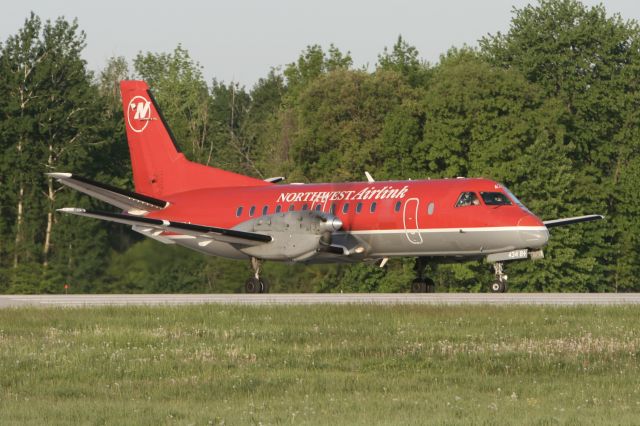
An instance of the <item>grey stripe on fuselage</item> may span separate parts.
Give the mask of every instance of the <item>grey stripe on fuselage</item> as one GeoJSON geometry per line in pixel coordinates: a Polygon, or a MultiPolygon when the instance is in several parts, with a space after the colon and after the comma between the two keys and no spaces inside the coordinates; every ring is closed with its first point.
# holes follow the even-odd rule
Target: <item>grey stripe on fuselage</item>
{"type": "MultiPolygon", "coordinates": [[[[454,228],[410,230],[357,231],[352,234],[370,246],[367,255],[375,257],[412,256],[454,256],[458,255],[469,256],[489,254],[524,248],[536,249],[545,245],[548,239],[548,231],[543,227],[488,227],[486,228],[454,228]]],[[[339,244],[339,235],[334,235],[334,244],[339,244]]]]}
{"type": "MultiPolygon", "coordinates": [[[[549,238],[546,227],[515,227],[456,228],[424,229],[411,231],[399,230],[375,230],[344,232],[337,232],[333,234],[332,244],[344,247],[353,254],[343,259],[352,258],[354,262],[365,258],[411,256],[479,256],[525,248],[536,249],[543,247],[549,238]],[[359,243],[365,250],[361,255],[354,252],[359,243]]],[[[174,236],[175,243],[206,254],[238,259],[245,259],[249,257],[229,244],[205,239],[174,236]]],[[[341,256],[331,255],[320,255],[329,262],[341,256]]]]}

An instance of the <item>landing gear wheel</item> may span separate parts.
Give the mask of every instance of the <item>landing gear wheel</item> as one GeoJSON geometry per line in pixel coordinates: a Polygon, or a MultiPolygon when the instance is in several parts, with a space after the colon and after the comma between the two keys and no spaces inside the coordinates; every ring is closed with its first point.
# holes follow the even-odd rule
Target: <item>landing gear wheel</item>
{"type": "Polygon", "coordinates": [[[502,262],[495,262],[493,265],[494,272],[496,280],[494,283],[492,283],[490,288],[493,293],[503,293],[507,291],[507,286],[506,284],[508,277],[504,272],[503,267],[504,266],[502,262]]]}
{"type": "Polygon", "coordinates": [[[411,292],[414,293],[423,293],[427,292],[427,283],[424,281],[420,279],[414,279],[411,285],[411,292]]]}
{"type": "Polygon", "coordinates": [[[260,280],[254,277],[250,277],[245,283],[245,291],[250,294],[253,293],[261,293],[262,291],[262,284],[260,280]]]}
{"type": "Polygon", "coordinates": [[[506,283],[502,282],[493,282],[491,286],[491,291],[494,293],[502,293],[506,292],[506,283]]]}
{"type": "Polygon", "coordinates": [[[266,279],[262,278],[260,278],[259,281],[260,281],[261,289],[260,293],[269,293],[269,283],[266,279]]]}
{"type": "Polygon", "coordinates": [[[434,281],[430,278],[425,276],[425,269],[428,264],[428,259],[424,257],[417,257],[414,268],[417,278],[411,282],[411,292],[416,293],[435,293],[435,285],[434,281]]]}
{"type": "Polygon", "coordinates": [[[245,283],[245,293],[269,293],[269,285],[268,281],[260,277],[261,263],[263,262],[259,259],[252,257],[251,260],[251,265],[254,272],[254,276],[248,279],[245,283]]]}
{"type": "Polygon", "coordinates": [[[427,278],[425,279],[426,283],[426,287],[425,291],[428,293],[435,293],[435,283],[431,278],[427,278]]]}
{"type": "Polygon", "coordinates": [[[245,292],[250,294],[261,293],[269,293],[269,282],[261,278],[250,277],[245,283],[245,292]]]}

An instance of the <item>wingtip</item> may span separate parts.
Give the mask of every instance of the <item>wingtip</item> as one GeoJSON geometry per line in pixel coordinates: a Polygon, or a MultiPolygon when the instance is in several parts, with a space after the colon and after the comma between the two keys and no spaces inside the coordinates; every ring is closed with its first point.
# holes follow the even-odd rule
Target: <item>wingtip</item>
{"type": "Polygon", "coordinates": [[[57,209],[58,212],[75,214],[80,213],[84,213],[87,211],[86,210],[82,208],[68,207],[64,207],[66,208],[61,208],[57,209]]]}
{"type": "Polygon", "coordinates": [[[49,173],[44,173],[48,176],[55,179],[59,179],[70,178],[72,177],[72,173],[60,172],[51,172],[49,173]]]}

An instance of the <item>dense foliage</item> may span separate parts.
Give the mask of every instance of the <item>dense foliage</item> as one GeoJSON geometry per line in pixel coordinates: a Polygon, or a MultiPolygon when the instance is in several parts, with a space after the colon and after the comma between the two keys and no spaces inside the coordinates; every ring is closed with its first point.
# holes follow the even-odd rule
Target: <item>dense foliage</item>
{"type": "MultiPolygon", "coordinates": [[[[526,291],[640,291],[640,240],[638,188],[640,177],[640,31],[637,23],[607,14],[603,6],[588,7],[575,0],[546,0],[514,11],[509,31],[484,37],[477,48],[451,48],[436,65],[422,62],[416,49],[400,37],[391,49],[384,48],[373,71],[354,68],[351,56],[333,47],[310,46],[281,71],[274,69],[251,89],[219,81],[205,82],[201,68],[181,45],[169,53],[140,53],[130,65],[122,58],[114,57],[98,75],[89,72],[82,57],[86,36],[75,21],[43,22],[32,13],[20,31],[0,44],[0,292],[61,292],[66,282],[73,292],[209,292],[238,291],[249,272],[248,264],[205,256],[140,238],[125,227],[56,214],[58,207],[99,205],[95,201],[58,186],[44,175],[49,171],[71,171],[121,187],[131,187],[131,175],[117,83],[128,76],[148,80],[184,152],[192,160],[258,177],[285,176],[292,182],[362,180],[365,168],[379,180],[480,176],[496,179],[508,185],[533,212],[546,219],[590,213],[605,213],[607,221],[554,230],[543,261],[509,264],[510,289],[526,291]]],[[[406,291],[414,275],[414,259],[394,259],[383,269],[370,265],[312,266],[266,264],[273,291],[406,291]]],[[[479,291],[492,279],[487,263],[471,262],[429,267],[441,291],[479,291]]]]}

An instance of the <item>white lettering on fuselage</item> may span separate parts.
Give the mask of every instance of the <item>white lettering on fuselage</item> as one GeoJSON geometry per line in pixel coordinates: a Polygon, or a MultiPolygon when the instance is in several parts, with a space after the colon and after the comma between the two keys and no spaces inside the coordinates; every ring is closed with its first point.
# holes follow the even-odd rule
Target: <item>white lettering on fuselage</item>
{"type": "Polygon", "coordinates": [[[281,192],[277,200],[278,203],[292,203],[297,202],[324,203],[328,201],[344,201],[367,200],[399,199],[405,197],[409,189],[407,185],[401,188],[395,188],[391,186],[385,186],[381,188],[366,187],[358,192],[353,190],[345,191],[320,191],[298,192],[281,192]]]}

